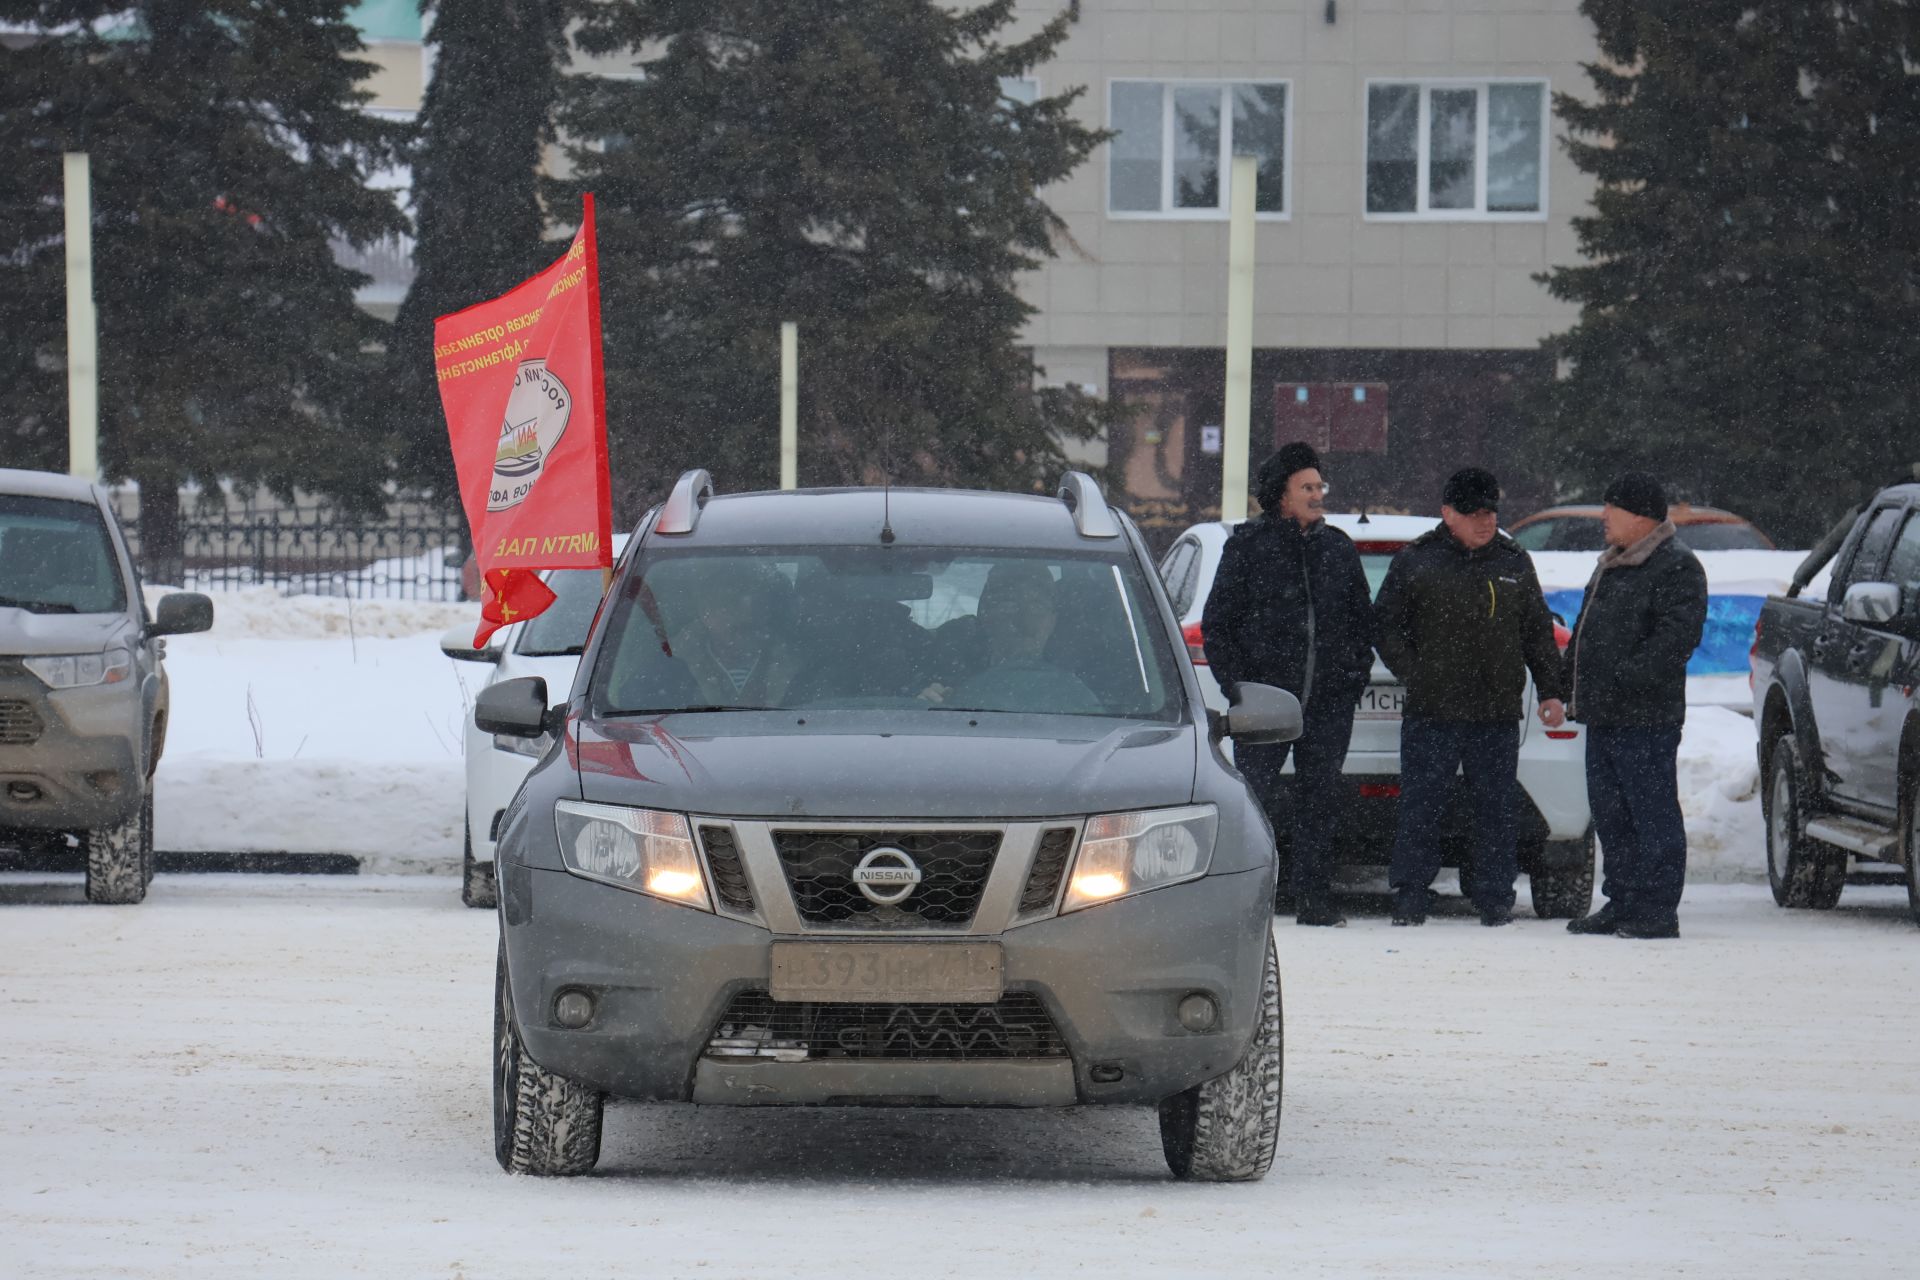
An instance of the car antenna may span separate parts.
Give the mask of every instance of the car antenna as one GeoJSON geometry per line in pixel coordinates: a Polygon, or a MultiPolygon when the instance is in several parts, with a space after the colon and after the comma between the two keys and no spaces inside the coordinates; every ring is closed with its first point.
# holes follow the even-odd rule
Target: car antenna
{"type": "Polygon", "coordinates": [[[896,536],[890,525],[890,477],[883,476],[883,524],[880,534],[881,545],[891,545],[895,540],[896,536]]]}

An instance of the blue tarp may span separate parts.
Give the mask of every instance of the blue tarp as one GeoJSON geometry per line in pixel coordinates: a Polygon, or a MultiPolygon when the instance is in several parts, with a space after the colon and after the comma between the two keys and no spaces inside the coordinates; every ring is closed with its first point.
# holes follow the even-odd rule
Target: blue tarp
{"type": "MultiPolygon", "coordinates": [[[[1709,594],[1707,618],[1701,642],[1688,663],[1687,672],[1690,676],[1745,674],[1749,671],[1749,655],[1758,618],[1765,596],[1743,594],[1709,594]]],[[[1584,598],[1584,589],[1546,590],[1545,597],[1550,609],[1565,618],[1569,626],[1574,625],[1584,598]]]]}

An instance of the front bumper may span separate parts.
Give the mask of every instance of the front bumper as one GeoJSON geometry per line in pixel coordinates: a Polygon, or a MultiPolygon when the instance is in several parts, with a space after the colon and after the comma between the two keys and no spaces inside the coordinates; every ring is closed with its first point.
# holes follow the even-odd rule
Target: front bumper
{"type": "Polygon", "coordinates": [[[1067,1050],[1066,1058],[746,1060],[711,1056],[708,1043],[736,995],[768,989],[773,931],[503,858],[499,865],[502,920],[516,1021],[525,1049],[542,1067],[608,1094],[646,1100],[754,1104],[854,1103],[1015,1106],[1152,1103],[1221,1074],[1237,1061],[1253,1033],[1271,917],[1272,870],[1214,876],[985,936],[1003,945],[1007,991],[1029,993],[1043,1005],[1067,1050]],[[1211,995],[1221,1011],[1215,1027],[1204,1034],[1183,1030],[1175,1014],[1178,1001],[1195,991],[1211,995]],[[595,999],[595,1017],[581,1030],[568,1030],[552,1017],[558,995],[583,990],[595,999]]]}
{"type": "Polygon", "coordinates": [[[138,810],[142,795],[143,771],[141,765],[142,696],[138,682],[51,691],[31,676],[0,676],[0,703],[5,709],[6,740],[0,740],[0,828],[39,831],[73,831],[117,825],[138,810]]]}

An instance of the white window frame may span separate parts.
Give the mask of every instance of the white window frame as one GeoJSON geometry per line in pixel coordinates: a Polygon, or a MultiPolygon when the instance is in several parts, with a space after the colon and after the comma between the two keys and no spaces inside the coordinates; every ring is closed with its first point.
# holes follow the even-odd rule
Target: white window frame
{"type": "Polygon", "coordinates": [[[1360,174],[1360,208],[1364,222],[1540,222],[1550,219],[1549,165],[1552,115],[1551,82],[1547,77],[1522,76],[1506,77],[1421,78],[1383,76],[1367,78],[1361,87],[1360,113],[1363,161],[1360,174]],[[1488,88],[1497,85],[1537,86],[1541,91],[1542,109],[1540,148],[1540,208],[1535,211],[1487,211],[1486,204],[1489,123],[1488,88]],[[1416,209],[1409,212],[1371,211],[1367,205],[1367,189],[1371,167],[1371,90],[1375,87],[1411,87],[1419,90],[1416,126],[1416,209]],[[1477,89],[1475,172],[1475,209],[1428,209],[1431,148],[1430,123],[1430,97],[1433,89],[1477,89]]]}
{"type": "Polygon", "coordinates": [[[1106,144],[1107,168],[1103,201],[1107,218],[1115,220],[1161,221],[1226,221],[1230,216],[1232,144],[1232,89],[1240,85],[1285,87],[1286,111],[1282,173],[1282,212],[1255,211],[1259,222],[1290,222],[1295,202],[1292,178],[1296,97],[1291,79],[1266,77],[1223,79],[1218,78],[1112,77],[1107,80],[1106,103],[1107,128],[1112,128],[1114,86],[1120,84],[1149,84],[1161,86],[1161,210],[1115,210],[1112,206],[1112,143],[1106,144]],[[1216,209],[1173,207],[1174,140],[1175,116],[1170,104],[1174,88],[1218,88],[1222,99],[1222,122],[1218,161],[1220,204],[1216,209]]]}

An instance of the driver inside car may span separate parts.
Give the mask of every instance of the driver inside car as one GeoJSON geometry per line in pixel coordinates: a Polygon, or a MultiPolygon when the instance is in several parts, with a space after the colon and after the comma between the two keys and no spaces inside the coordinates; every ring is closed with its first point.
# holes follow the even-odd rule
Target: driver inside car
{"type": "Polygon", "coordinates": [[[990,569],[980,595],[974,625],[967,631],[976,671],[951,687],[935,681],[919,694],[928,702],[960,708],[1067,713],[1099,712],[1101,703],[1080,679],[1052,662],[1047,653],[1057,625],[1057,585],[1046,565],[1035,561],[1002,561],[990,569]]]}

